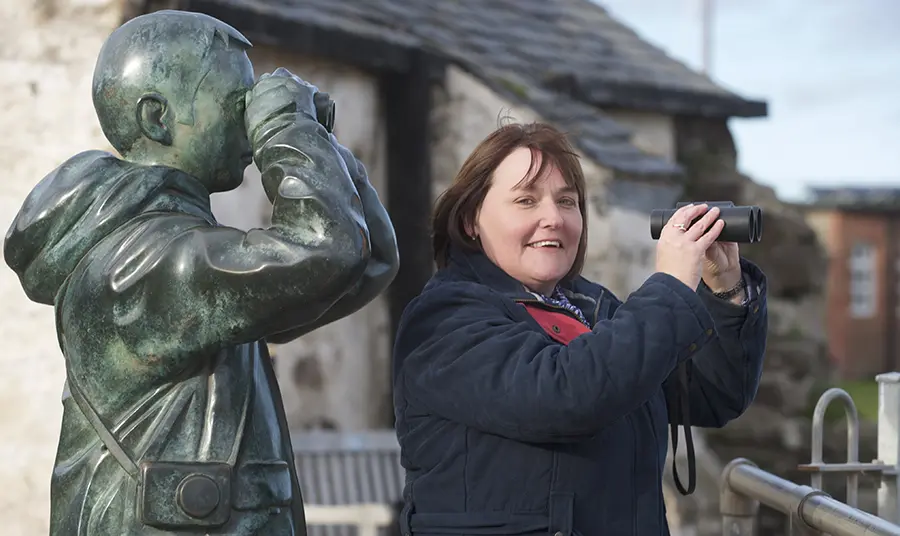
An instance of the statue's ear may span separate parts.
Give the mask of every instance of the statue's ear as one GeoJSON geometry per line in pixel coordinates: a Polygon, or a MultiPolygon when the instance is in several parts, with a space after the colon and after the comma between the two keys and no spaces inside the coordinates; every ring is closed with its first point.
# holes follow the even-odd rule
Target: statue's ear
{"type": "Polygon", "coordinates": [[[145,137],[163,145],[168,146],[172,144],[172,134],[165,122],[167,118],[165,116],[168,109],[168,103],[164,96],[154,93],[146,93],[138,100],[135,119],[142,133],[145,137]]]}

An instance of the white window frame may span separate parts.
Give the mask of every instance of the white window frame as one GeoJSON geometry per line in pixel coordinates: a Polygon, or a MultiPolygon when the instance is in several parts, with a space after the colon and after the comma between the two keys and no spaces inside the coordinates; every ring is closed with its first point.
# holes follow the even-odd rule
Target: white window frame
{"type": "Polygon", "coordinates": [[[864,242],[857,242],[852,245],[848,261],[849,267],[849,311],[851,318],[860,319],[871,318],[876,315],[878,278],[877,269],[877,249],[873,244],[864,242]]]}

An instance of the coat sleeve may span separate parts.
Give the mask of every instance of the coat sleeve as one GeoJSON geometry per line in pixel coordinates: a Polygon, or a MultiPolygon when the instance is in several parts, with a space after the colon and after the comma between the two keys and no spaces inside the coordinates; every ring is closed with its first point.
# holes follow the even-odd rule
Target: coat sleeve
{"type": "Polygon", "coordinates": [[[589,437],[642,404],[660,390],[665,379],[678,364],[703,347],[713,337],[712,321],[696,293],[670,276],[657,272],[630,296],[611,319],[598,323],[591,332],[581,335],[566,345],[559,344],[525,322],[514,320],[505,301],[483,287],[458,283],[442,286],[423,294],[407,308],[399,328],[395,348],[395,388],[401,397],[435,415],[490,433],[528,442],[563,442],[589,437]]]}
{"type": "Polygon", "coordinates": [[[111,332],[93,334],[103,340],[116,340],[125,353],[162,359],[171,370],[180,370],[192,360],[221,348],[249,342],[315,322],[360,281],[370,257],[369,236],[363,217],[359,198],[343,160],[321,125],[298,114],[278,117],[279,127],[271,129],[256,157],[273,202],[272,226],[262,229],[243,230],[211,225],[201,218],[178,212],[151,213],[99,245],[75,275],[70,288],[81,297],[80,308],[98,308],[95,315],[109,319],[93,329],[111,332]]]}
{"type": "MultiPolygon", "coordinates": [[[[768,329],[766,282],[765,275],[758,267],[742,258],[742,270],[749,283],[751,299],[746,305],[738,305],[718,298],[701,285],[698,294],[709,312],[715,325],[716,337],[687,363],[688,381],[687,393],[690,409],[690,425],[704,427],[721,427],[740,416],[754,400],[761,378],[768,329]]],[[[670,407],[675,404],[678,393],[678,374],[671,374],[665,385],[666,397],[670,407]]],[[[671,422],[680,426],[684,422],[671,422]]]]}
{"type": "Polygon", "coordinates": [[[370,182],[364,165],[332,135],[331,140],[333,145],[340,153],[346,164],[360,198],[371,241],[371,255],[362,276],[354,287],[349,291],[323,315],[313,322],[288,331],[272,335],[267,338],[272,343],[283,344],[330,323],[354,313],[369,303],[385,290],[395,277],[399,269],[399,257],[395,233],[391,220],[376,191],[370,182]]]}

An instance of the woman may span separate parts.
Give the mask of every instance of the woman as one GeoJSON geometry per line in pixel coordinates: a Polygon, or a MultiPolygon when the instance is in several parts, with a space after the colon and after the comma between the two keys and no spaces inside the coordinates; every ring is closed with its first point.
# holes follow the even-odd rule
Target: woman
{"type": "Polygon", "coordinates": [[[439,271],[404,312],[395,343],[394,372],[396,427],[407,477],[402,532],[417,536],[494,534],[527,535],[668,534],[661,482],[667,447],[667,425],[719,427],[742,414],[754,398],[761,373],[767,326],[764,274],[738,255],[738,244],[714,242],[724,226],[715,207],[687,206],[674,213],[657,244],[656,272],[622,303],[606,289],[580,276],[587,242],[585,183],[580,163],[563,135],[548,125],[509,125],[491,134],[472,152],[449,189],[437,201],[433,219],[433,248],[439,271]]]}

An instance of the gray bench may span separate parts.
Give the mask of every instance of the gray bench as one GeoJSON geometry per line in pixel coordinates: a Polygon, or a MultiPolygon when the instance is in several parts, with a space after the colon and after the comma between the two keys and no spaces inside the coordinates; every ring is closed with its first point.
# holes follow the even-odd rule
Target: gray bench
{"type": "MultiPolygon", "coordinates": [[[[292,442],[295,453],[296,465],[304,502],[308,510],[320,507],[348,506],[372,504],[382,505],[395,513],[402,499],[405,473],[400,464],[399,447],[394,430],[379,430],[356,432],[318,431],[293,433],[292,442]]],[[[308,523],[309,536],[358,536],[357,528],[349,525],[324,525],[314,523],[311,518],[308,523]]],[[[397,536],[399,532],[394,521],[391,527],[379,531],[379,536],[397,536]]]]}

